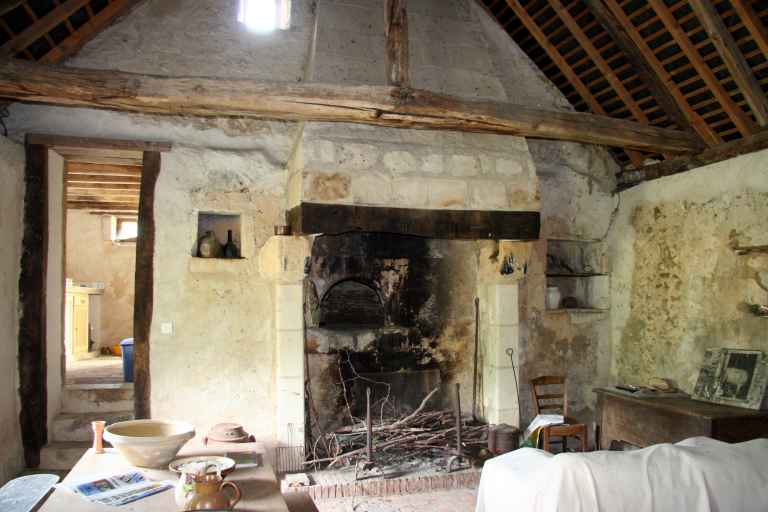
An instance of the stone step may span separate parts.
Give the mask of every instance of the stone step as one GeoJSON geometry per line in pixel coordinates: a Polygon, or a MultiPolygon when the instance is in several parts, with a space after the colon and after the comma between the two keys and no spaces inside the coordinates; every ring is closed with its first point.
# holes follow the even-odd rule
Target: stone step
{"type": "Polygon", "coordinates": [[[93,434],[91,421],[102,420],[107,421],[107,425],[120,421],[126,421],[134,418],[133,411],[120,411],[97,413],[61,413],[54,419],[51,438],[55,442],[91,442],[93,438],[93,434]]]}
{"type": "Polygon", "coordinates": [[[134,395],[133,384],[115,383],[117,384],[72,384],[65,386],[62,397],[62,413],[96,413],[125,411],[133,409],[134,403],[134,395]]]}
{"type": "Polygon", "coordinates": [[[87,442],[54,442],[48,444],[41,449],[40,456],[40,470],[57,471],[67,471],[71,469],[87,450],[91,447],[91,443],[87,442]]]}

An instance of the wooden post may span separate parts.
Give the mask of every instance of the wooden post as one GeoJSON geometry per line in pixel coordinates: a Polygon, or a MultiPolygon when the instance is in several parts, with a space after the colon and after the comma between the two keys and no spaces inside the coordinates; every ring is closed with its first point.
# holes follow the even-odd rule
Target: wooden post
{"type": "Polygon", "coordinates": [[[409,42],[407,12],[407,0],[386,0],[386,32],[387,44],[386,48],[387,58],[387,77],[389,85],[401,87],[409,87],[410,83],[409,74],[409,42]]]}
{"type": "Polygon", "coordinates": [[[46,289],[48,234],[48,149],[45,145],[27,144],[26,153],[24,209],[24,225],[19,286],[20,312],[18,343],[20,414],[20,423],[26,463],[27,467],[34,468],[39,466],[40,449],[47,443],[46,324],[46,289]]]}
{"type": "Polygon", "coordinates": [[[161,153],[156,151],[144,151],[139,207],[138,234],[136,249],[135,293],[134,318],[134,376],[135,414],[136,418],[151,418],[150,400],[151,396],[150,363],[150,351],[149,338],[151,329],[153,310],[153,296],[155,229],[154,213],[155,189],[161,166],[161,153]]]}

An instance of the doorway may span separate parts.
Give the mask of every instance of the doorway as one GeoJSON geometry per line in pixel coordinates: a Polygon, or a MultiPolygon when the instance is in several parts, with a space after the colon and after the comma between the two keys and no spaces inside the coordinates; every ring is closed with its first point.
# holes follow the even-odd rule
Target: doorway
{"type": "MultiPolygon", "coordinates": [[[[119,413],[142,418],[149,417],[149,332],[152,314],[154,239],[154,195],[161,164],[161,153],[172,148],[168,143],[28,134],[26,142],[24,229],[19,287],[21,316],[19,327],[19,359],[20,419],[27,467],[39,467],[47,452],[55,452],[57,440],[71,441],[68,436],[84,436],[77,426],[83,423],[63,411],[63,407],[88,409],[89,400],[71,400],[84,394],[79,390],[73,394],[67,393],[67,363],[102,356],[102,346],[110,364],[104,371],[110,383],[72,384],[76,386],[102,386],[108,384],[122,390],[118,395],[119,413]],[[67,311],[67,291],[96,294],[106,289],[106,281],[66,276],[67,223],[78,217],[99,219],[102,242],[121,247],[134,256],[135,272],[128,279],[134,282],[133,313],[127,329],[134,337],[134,384],[129,397],[125,395],[122,380],[122,366],[108,334],[100,342],[95,333],[95,319],[100,317],[83,298],[78,302],[73,295],[67,311]],[[67,351],[87,356],[67,358],[67,351]],[[66,327],[73,329],[69,335],[65,334],[66,327]]],[[[91,267],[100,262],[95,250],[87,251],[85,257],[91,267]]],[[[92,378],[100,373],[93,368],[82,368],[92,378]]]]}
{"type": "Polygon", "coordinates": [[[57,149],[63,160],[64,256],[64,360],[65,386],[120,384],[132,388],[133,318],[136,246],[138,235],[138,212],[143,155],[141,151],[122,151],[74,147],[57,149]]]}

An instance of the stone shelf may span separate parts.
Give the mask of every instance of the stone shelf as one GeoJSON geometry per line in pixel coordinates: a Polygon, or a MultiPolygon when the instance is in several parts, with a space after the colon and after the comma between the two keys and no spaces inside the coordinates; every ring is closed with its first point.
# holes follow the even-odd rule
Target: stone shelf
{"type": "Polygon", "coordinates": [[[607,273],[547,273],[546,275],[547,277],[568,278],[581,278],[588,277],[607,276],[607,273]]]}
{"type": "Polygon", "coordinates": [[[610,310],[606,309],[592,308],[560,308],[558,309],[547,309],[545,314],[556,314],[560,313],[579,314],[601,314],[606,313],[610,310]]]}
{"type": "Polygon", "coordinates": [[[763,245],[761,246],[752,246],[734,247],[733,249],[737,255],[744,255],[760,253],[768,254],[768,245],[763,245]]]}
{"type": "Polygon", "coordinates": [[[189,270],[192,273],[237,273],[242,271],[247,260],[246,258],[212,258],[190,257],[189,270]]]}

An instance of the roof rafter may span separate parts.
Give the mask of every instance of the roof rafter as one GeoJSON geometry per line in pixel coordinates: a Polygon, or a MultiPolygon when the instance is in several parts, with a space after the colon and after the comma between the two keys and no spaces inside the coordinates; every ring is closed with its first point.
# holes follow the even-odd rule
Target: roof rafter
{"type": "Polygon", "coordinates": [[[751,108],[752,112],[760,126],[768,125],[768,99],[762,90],[740,50],[731,36],[710,0],[689,0],[694,11],[700,20],[705,31],[716,48],[734,80],[751,108]]]}
{"type": "Polygon", "coordinates": [[[677,21],[671,11],[662,0],[648,0],[655,13],[682,50],[685,55],[719,101],[722,107],[744,136],[754,133],[757,128],[753,122],[732,99],[691,42],[689,38],[677,21]]]}

